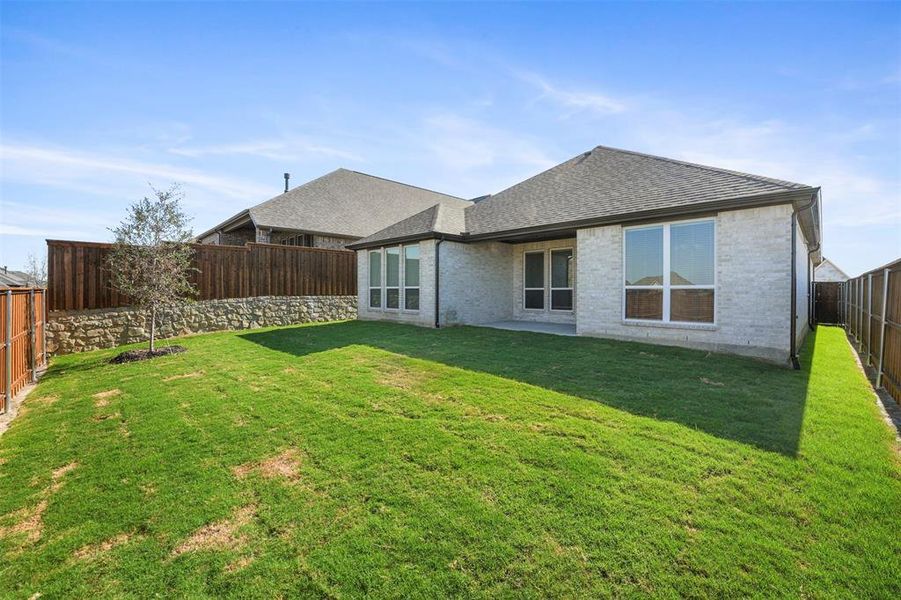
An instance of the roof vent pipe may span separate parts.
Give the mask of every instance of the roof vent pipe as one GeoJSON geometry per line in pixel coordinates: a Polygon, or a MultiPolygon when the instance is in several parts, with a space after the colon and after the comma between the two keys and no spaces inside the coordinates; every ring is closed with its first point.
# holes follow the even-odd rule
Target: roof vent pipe
{"type": "Polygon", "coordinates": [[[290,173],[285,172],[287,173],[284,173],[285,187],[284,192],[287,193],[289,189],[289,185],[290,173]]]}

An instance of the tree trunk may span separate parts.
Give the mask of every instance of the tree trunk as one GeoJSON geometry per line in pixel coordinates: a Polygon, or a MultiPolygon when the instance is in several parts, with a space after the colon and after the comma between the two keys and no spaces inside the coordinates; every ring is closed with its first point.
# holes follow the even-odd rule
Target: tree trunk
{"type": "Polygon", "coordinates": [[[152,354],[155,350],[155,323],[156,309],[154,306],[151,310],[150,336],[150,351],[152,354]]]}

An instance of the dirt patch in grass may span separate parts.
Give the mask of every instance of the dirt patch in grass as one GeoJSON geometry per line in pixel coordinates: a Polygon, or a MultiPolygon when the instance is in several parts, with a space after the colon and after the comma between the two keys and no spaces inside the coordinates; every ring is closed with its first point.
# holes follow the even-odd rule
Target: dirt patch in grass
{"type": "Polygon", "coordinates": [[[116,388],[101,392],[96,393],[91,396],[94,398],[94,406],[99,408],[107,406],[109,403],[109,399],[118,396],[122,393],[120,389],[116,388]]]}
{"type": "Polygon", "coordinates": [[[94,558],[128,542],[132,538],[131,534],[125,533],[121,533],[98,544],[87,545],[80,548],[73,554],[74,558],[81,560],[89,560],[94,558]]]}
{"type": "Polygon", "coordinates": [[[205,372],[203,370],[199,370],[194,372],[177,375],[170,376],[162,379],[163,382],[169,382],[183,379],[199,377],[204,376],[205,372]]]}
{"type": "Polygon", "coordinates": [[[166,355],[186,352],[186,348],[178,345],[174,345],[152,351],[147,349],[131,350],[123,352],[110,359],[110,364],[120,364],[144,360],[166,355]]]}
{"type": "Polygon", "coordinates": [[[37,405],[48,406],[52,405],[59,400],[59,396],[54,394],[49,395],[35,398],[29,400],[29,404],[33,404],[37,405]]]}
{"type": "Polygon", "coordinates": [[[233,468],[232,472],[238,479],[242,479],[252,472],[257,472],[263,477],[269,479],[280,477],[290,480],[295,480],[300,476],[301,456],[299,451],[293,448],[290,448],[278,454],[262,461],[246,463],[233,468]]]}
{"type": "Polygon", "coordinates": [[[12,525],[0,526],[0,538],[4,538],[24,534],[26,543],[35,543],[41,538],[43,531],[43,517],[47,509],[50,495],[60,489],[62,485],[62,480],[65,475],[78,467],[78,462],[72,462],[55,469],[51,472],[51,481],[48,487],[43,491],[41,499],[34,507],[21,509],[12,514],[15,521],[12,525]]]}
{"type": "Polygon", "coordinates": [[[431,379],[431,375],[423,371],[397,365],[384,365],[380,370],[376,378],[376,382],[381,385],[404,390],[410,390],[417,387],[431,379]]]}
{"type": "Polygon", "coordinates": [[[257,507],[252,504],[237,509],[230,518],[219,521],[203,526],[175,548],[171,555],[175,557],[185,553],[200,550],[226,548],[235,548],[243,546],[246,541],[246,537],[238,532],[240,528],[250,523],[256,514],[257,507]]]}
{"type": "Polygon", "coordinates": [[[113,418],[117,418],[121,417],[120,413],[116,412],[112,412],[114,413],[109,413],[96,415],[91,418],[95,422],[101,422],[113,418]]]}
{"type": "Polygon", "coordinates": [[[74,461],[53,470],[51,476],[51,483],[49,491],[54,492],[60,488],[62,484],[61,479],[67,474],[75,469],[80,465],[74,461]]]}
{"type": "Polygon", "coordinates": [[[253,556],[243,556],[228,564],[225,568],[225,572],[230,573],[234,573],[244,569],[248,566],[253,562],[254,558],[253,556]]]}

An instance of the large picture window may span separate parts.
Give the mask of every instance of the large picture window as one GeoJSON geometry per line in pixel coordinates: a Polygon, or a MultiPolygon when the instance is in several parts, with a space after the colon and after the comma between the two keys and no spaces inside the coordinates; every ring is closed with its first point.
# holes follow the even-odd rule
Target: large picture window
{"type": "Polygon", "coordinates": [[[369,304],[370,308],[381,308],[382,303],[381,288],[381,250],[369,251],[369,304]]]}
{"type": "Polygon", "coordinates": [[[403,271],[404,287],[404,310],[419,310],[420,288],[420,269],[419,246],[417,245],[403,247],[404,257],[404,267],[403,271]]]}
{"type": "Polygon", "coordinates": [[[545,254],[543,250],[536,252],[528,252],[524,254],[524,309],[530,309],[543,310],[545,299],[545,254]]]}
{"type": "Polygon", "coordinates": [[[400,305],[400,247],[392,247],[385,250],[386,271],[385,276],[385,307],[388,309],[399,309],[400,305]]]}
{"type": "Polygon", "coordinates": [[[625,318],[668,322],[713,323],[715,301],[715,226],[713,220],[704,220],[626,229],[624,246],[625,278],[625,318]]]}
{"type": "Polygon", "coordinates": [[[551,253],[551,310],[571,311],[573,307],[574,268],[572,249],[553,249],[551,253]]]}

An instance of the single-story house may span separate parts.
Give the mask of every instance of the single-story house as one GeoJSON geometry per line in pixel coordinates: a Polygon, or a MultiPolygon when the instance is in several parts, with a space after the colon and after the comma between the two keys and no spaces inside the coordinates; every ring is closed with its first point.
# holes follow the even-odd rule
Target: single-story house
{"type": "Polygon", "coordinates": [[[847,281],[851,278],[841,269],[830,260],[825,257],[820,264],[815,267],[814,280],[818,282],[837,282],[842,283],[847,281]]]}
{"type": "Polygon", "coordinates": [[[808,331],[813,267],[820,263],[821,223],[820,191],[817,187],[600,146],[472,205],[439,203],[349,245],[358,252],[359,318],[397,321],[435,327],[465,324],[541,330],[693,347],[797,364],[797,351],[808,331]]]}
{"type": "Polygon", "coordinates": [[[351,170],[341,168],[283,193],[267,201],[242,211],[198,236],[197,240],[204,244],[243,245],[248,242],[269,243],[311,247],[340,248],[432,206],[443,205],[459,209],[472,205],[471,201],[351,170]]]}
{"type": "Polygon", "coordinates": [[[21,271],[16,271],[8,269],[5,265],[0,270],[0,287],[29,287],[37,284],[29,274],[21,271]]]}

